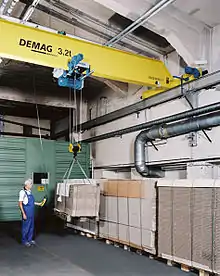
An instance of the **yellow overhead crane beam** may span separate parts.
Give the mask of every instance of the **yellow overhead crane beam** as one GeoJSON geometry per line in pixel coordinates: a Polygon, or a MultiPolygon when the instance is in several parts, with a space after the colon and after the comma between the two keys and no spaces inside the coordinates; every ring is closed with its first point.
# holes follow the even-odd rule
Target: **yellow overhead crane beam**
{"type": "Polygon", "coordinates": [[[152,87],[160,87],[159,91],[168,89],[177,85],[178,83],[171,75],[162,61],[156,60],[149,58],[108,47],[63,35],[45,31],[40,29],[27,26],[2,19],[0,19],[0,57],[2,57],[54,68],[67,69],[67,65],[72,56],[82,52],[84,57],[84,61],[90,64],[95,76],[123,82],[132,83],[152,87]]]}

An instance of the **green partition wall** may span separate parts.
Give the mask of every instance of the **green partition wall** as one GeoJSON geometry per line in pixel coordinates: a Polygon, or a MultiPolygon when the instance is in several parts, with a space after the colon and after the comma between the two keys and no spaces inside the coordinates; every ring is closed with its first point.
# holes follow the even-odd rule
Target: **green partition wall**
{"type": "MultiPolygon", "coordinates": [[[[25,179],[32,177],[32,172],[50,172],[50,182],[46,189],[42,191],[39,186],[34,185],[33,192],[36,200],[41,200],[46,193],[49,198],[50,206],[52,206],[53,198],[55,191],[56,183],[62,180],[64,173],[72,159],[72,155],[68,151],[68,142],[60,142],[47,140],[43,140],[43,150],[39,139],[31,138],[0,138],[0,221],[13,221],[20,220],[20,213],[18,209],[18,194],[23,185],[25,179]]],[[[82,152],[78,154],[78,158],[86,173],[89,175],[90,155],[89,145],[83,143],[82,148],[82,152]]],[[[84,178],[83,174],[77,166],[74,166],[71,176],[71,178],[84,178]]]]}

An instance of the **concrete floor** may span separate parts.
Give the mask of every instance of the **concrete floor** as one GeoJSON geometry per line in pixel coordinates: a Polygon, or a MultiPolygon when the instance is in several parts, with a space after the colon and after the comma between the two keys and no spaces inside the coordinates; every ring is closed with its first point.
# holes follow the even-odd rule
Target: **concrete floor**
{"type": "Polygon", "coordinates": [[[39,234],[36,240],[38,245],[34,248],[25,248],[19,244],[12,228],[8,229],[4,227],[4,230],[0,229],[0,276],[71,276],[75,275],[86,276],[97,275],[101,276],[118,275],[134,276],[149,275],[164,275],[184,275],[191,276],[195,274],[190,273],[186,274],[177,268],[167,266],[166,264],[150,259],[144,256],[139,256],[135,253],[127,252],[119,248],[116,248],[103,242],[76,235],[69,232],[60,234],[50,233],[45,233],[39,234]]]}

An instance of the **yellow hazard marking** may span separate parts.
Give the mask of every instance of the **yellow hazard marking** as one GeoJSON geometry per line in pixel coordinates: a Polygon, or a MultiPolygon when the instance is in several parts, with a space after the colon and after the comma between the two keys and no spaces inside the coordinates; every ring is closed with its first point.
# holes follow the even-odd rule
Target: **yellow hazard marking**
{"type": "Polygon", "coordinates": [[[38,186],[38,188],[37,188],[39,192],[41,192],[45,190],[45,187],[43,186],[38,186]]]}

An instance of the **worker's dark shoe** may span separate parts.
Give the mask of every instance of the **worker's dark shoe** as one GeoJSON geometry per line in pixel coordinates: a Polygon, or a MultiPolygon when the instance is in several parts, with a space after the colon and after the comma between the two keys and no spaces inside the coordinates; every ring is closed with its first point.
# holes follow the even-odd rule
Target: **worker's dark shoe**
{"type": "Polygon", "coordinates": [[[30,243],[30,245],[36,245],[36,243],[33,239],[30,243]]]}
{"type": "Polygon", "coordinates": [[[31,247],[31,244],[27,242],[27,243],[24,244],[24,246],[28,248],[29,247],[31,247]]]}

